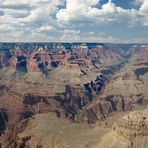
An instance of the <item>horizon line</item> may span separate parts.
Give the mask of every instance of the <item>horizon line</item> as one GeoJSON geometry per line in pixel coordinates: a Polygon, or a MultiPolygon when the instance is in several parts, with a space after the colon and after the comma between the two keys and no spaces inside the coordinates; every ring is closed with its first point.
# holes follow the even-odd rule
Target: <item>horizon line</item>
{"type": "Polygon", "coordinates": [[[89,41],[91,42],[85,41],[87,42],[83,41],[21,41],[23,42],[19,41],[14,42],[16,41],[0,41],[0,43],[91,43],[106,44],[148,44],[148,42],[146,43],[141,43],[143,42],[139,43],[133,42],[129,43],[125,42],[95,42],[91,41],[93,42],[89,41]]]}

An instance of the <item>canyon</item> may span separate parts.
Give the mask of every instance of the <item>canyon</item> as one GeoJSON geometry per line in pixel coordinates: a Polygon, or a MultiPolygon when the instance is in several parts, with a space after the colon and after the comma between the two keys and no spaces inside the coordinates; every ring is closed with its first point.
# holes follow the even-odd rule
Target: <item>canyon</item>
{"type": "Polygon", "coordinates": [[[134,140],[139,136],[144,139],[143,148],[148,147],[147,138],[147,124],[148,86],[148,45],[122,45],[90,43],[23,43],[4,43],[0,45],[0,143],[2,147],[21,148],[44,147],[50,148],[54,147],[58,148],[87,147],[101,148],[118,147],[123,140],[123,148],[130,147],[135,147],[141,145],[134,140]],[[117,137],[121,137],[111,145],[112,137],[112,133],[117,137]],[[124,114],[125,117],[121,118],[124,114]],[[137,122],[135,119],[139,119],[137,122]],[[117,120],[119,121],[112,123],[117,120]]]}

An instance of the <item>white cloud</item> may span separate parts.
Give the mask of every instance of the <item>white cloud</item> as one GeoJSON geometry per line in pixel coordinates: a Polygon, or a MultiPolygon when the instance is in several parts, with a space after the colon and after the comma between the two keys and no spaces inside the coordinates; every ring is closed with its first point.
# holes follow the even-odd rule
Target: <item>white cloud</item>
{"type": "Polygon", "coordinates": [[[75,35],[76,34],[80,34],[80,30],[70,30],[66,29],[62,32],[65,34],[70,34],[75,35]]]}
{"type": "Polygon", "coordinates": [[[74,0],[70,1],[72,0],[67,0],[66,3],[66,9],[60,9],[58,13],[57,14],[57,18],[59,22],[63,22],[64,20],[64,22],[73,21],[82,21],[86,19],[84,18],[88,18],[87,15],[88,13],[92,13],[90,12],[97,9],[96,8],[92,8],[92,6],[96,5],[99,1],[100,0],[74,0]]]}
{"type": "Polygon", "coordinates": [[[5,15],[6,14],[11,17],[14,18],[24,18],[30,15],[30,12],[26,10],[17,11],[16,9],[12,10],[13,9],[6,9],[5,11],[5,15]]]}
{"type": "Polygon", "coordinates": [[[94,35],[96,33],[94,32],[87,32],[84,34],[89,35],[94,35]]]}
{"type": "Polygon", "coordinates": [[[0,34],[2,34],[3,39],[5,38],[9,40],[11,40],[12,36],[14,36],[13,39],[25,40],[25,38],[29,38],[30,37],[32,41],[34,38],[34,34],[37,33],[41,35],[42,33],[44,38],[45,37],[43,32],[49,32],[55,29],[57,24],[55,19],[53,19],[52,15],[56,15],[54,14],[59,10],[58,6],[63,6],[65,0],[12,0],[4,0],[6,1],[0,0],[0,34]]]}
{"type": "Polygon", "coordinates": [[[119,22],[125,22],[131,25],[138,23],[140,23],[140,19],[139,18],[140,14],[139,14],[138,10],[134,9],[123,9],[122,7],[118,7],[110,0],[99,9],[100,8],[94,7],[94,6],[99,3],[99,0],[95,0],[95,1],[91,3],[90,1],[86,0],[73,0],[71,3],[71,0],[67,0],[66,8],[62,9],[59,10],[57,14],[57,19],[59,23],[64,23],[88,21],[100,23],[105,23],[114,21],[119,22]]]}
{"type": "Polygon", "coordinates": [[[84,37],[81,37],[77,35],[73,36],[69,35],[70,34],[66,35],[68,34],[64,34],[60,37],[60,41],[65,42],[74,42],[72,41],[79,42],[99,42],[114,43],[118,43],[122,42],[118,39],[111,37],[112,36],[106,37],[88,37],[90,36],[86,37],[88,36],[84,37]]]}
{"type": "Polygon", "coordinates": [[[65,1],[66,0],[7,0],[3,1],[5,0],[0,0],[1,5],[2,4],[9,5],[14,5],[25,4],[29,4],[33,5],[47,3],[52,3],[53,4],[54,3],[56,5],[61,5],[62,3],[62,6],[65,1]]]}
{"type": "Polygon", "coordinates": [[[136,0],[135,2],[139,4],[140,4],[140,8],[139,11],[143,14],[148,14],[148,0],[136,0]]]}
{"type": "MultiPolygon", "coordinates": [[[[57,39],[54,37],[48,37],[47,33],[54,32],[57,36],[63,34],[61,38],[65,40],[69,38],[76,40],[80,39],[79,35],[84,32],[77,28],[78,26],[83,25],[86,27],[87,25],[92,24],[96,27],[98,24],[102,24],[106,23],[115,22],[123,24],[127,24],[130,26],[141,25],[148,26],[148,0],[134,0],[139,4],[140,8],[138,10],[133,8],[134,9],[126,9],[117,6],[110,0],[105,4],[98,8],[97,5],[100,6],[100,0],[0,0],[0,38],[8,40],[12,39],[21,40],[21,42],[25,38],[29,40],[39,39],[43,40],[44,39],[57,39]]],[[[86,29],[85,31],[88,36],[94,36],[96,33],[86,29]]],[[[100,40],[103,39],[108,41],[115,40],[110,37],[106,38],[97,38],[96,40],[100,40]]],[[[89,40],[88,38],[84,38],[81,40],[89,40]]],[[[90,40],[95,40],[94,38],[90,38],[90,40]]],[[[100,36],[100,34],[97,35],[100,36]]]]}
{"type": "Polygon", "coordinates": [[[55,30],[55,28],[51,26],[47,25],[43,26],[41,26],[39,30],[42,31],[50,31],[48,32],[55,30]]]}

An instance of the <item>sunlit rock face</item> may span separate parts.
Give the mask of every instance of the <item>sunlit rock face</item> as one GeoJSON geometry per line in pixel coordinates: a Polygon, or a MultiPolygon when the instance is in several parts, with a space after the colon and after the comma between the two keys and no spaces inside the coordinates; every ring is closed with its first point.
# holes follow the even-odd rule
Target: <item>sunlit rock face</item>
{"type": "Polygon", "coordinates": [[[112,130],[111,132],[106,135],[102,138],[100,143],[97,147],[101,146],[104,148],[106,147],[111,148],[125,148],[129,147],[130,148],[135,147],[139,147],[146,148],[148,145],[148,140],[147,142],[148,136],[148,108],[147,108],[143,110],[139,110],[132,112],[131,112],[120,119],[113,125],[112,130]],[[112,140],[112,144],[108,143],[112,140]]]}
{"type": "Polygon", "coordinates": [[[148,108],[142,111],[140,110],[132,112],[129,114],[125,116],[115,124],[114,123],[113,130],[113,131],[115,130],[119,134],[123,136],[128,138],[129,137],[135,138],[133,137],[148,135],[148,108]],[[127,131],[125,130],[128,129],[127,131]]]}

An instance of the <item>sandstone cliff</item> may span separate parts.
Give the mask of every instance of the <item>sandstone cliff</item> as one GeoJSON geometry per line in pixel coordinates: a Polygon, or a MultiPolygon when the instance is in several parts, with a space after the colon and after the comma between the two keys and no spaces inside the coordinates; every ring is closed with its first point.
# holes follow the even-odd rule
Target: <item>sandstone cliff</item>
{"type": "Polygon", "coordinates": [[[148,108],[147,108],[143,110],[138,110],[130,113],[126,115],[114,124],[112,128],[112,131],[106,135],[102,138],[100,143],[98,146],[98,148],[100,147],[105,148],[134,148],[138,147],[143,148],[147,148],[148,146],[148,108]]]}

